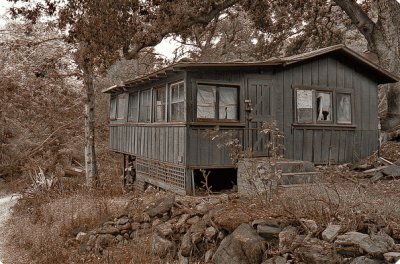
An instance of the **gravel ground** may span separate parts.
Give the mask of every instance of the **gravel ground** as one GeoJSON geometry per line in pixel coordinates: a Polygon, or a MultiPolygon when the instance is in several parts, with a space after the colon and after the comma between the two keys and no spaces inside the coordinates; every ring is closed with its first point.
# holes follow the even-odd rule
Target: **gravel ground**
{"type": "MultiPolygon", "coordinates": [[[[10,213],[10,208],[15,202],[17,198],[15,195],[9,195],[5,196],[1,196],[0,199],[0,232],[1,234],[5,233],[1,230],[4,230],[4,225],[8,218],[10,213]]],[[[4,236],[0,234],[0,264],[4,264],[1,260],[5,258],[5,253],[3,250],[3,246],[5,242],[4,240],[4,236]]]]}

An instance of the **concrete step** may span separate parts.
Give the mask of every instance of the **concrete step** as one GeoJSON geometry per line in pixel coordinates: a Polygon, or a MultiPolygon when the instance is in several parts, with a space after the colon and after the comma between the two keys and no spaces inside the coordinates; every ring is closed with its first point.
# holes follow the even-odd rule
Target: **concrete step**
{"type": "Polygon", "coordinates": [[[289,173],[282,173],[281,177],[278,181],[278,185],[289,185],[302,184],[306,184],[315,183],[320,177],[320,173],[318,172],[293,172],[289,173]]]}
{"type": "Polygon", "coordinates": [[[287,173],[304,172],[311,172],[315,171],[315,168],[313,163],[308,161],[287,160],[286,160],[281,160],[283,161],[278,161],[276,164],[277,169],[282,170],[283,173],[287,173]]]}

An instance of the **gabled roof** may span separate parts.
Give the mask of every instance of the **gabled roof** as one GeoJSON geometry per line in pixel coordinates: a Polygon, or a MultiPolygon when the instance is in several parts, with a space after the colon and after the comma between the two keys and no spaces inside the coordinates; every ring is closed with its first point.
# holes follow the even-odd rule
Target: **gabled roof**
{"type": "Polygon", "coordinates": [[[327,54],[336,54],[351,59],[352,61],[366,70],[371,71],[380,84],[387,83],[391,83],[400,81],[400,78],[383,69],[378,65],[367,59],[351,49],[342,44],[340,44],[293,56],[278,58],[272,58],[266,61],[248,62],[239,61],[235,62],[177,62],[159,70],[127,81],[119,85],[115,85],[102,90],[103,93],[108,93],[120,91],[127,87],[131,87],[140,84],[159,79],[166,78],[170,73],[185,70],[192,68],[200,68],[204,67],[215,68],[229,68],[258,67],[283,67],[302,62],[327,54]]]}

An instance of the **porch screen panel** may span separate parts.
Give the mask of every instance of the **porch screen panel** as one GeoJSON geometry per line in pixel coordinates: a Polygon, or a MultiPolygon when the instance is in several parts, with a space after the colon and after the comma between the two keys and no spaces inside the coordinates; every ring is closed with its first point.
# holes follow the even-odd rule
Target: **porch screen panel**
{"type": "Polygon", "coordinates": [[[198,85],[197,94],[197,118],[201,118],[214,119],[216,118],[216,86],[206,85],[198,85]]]}
{"type": "Polygon", "coordinates": [[[237,120],[238,118],[238,99],[237,88],[231,87],[220,87],[219,90],[219,119],[224,120],[222,119],[231,120],[237,120]]]}

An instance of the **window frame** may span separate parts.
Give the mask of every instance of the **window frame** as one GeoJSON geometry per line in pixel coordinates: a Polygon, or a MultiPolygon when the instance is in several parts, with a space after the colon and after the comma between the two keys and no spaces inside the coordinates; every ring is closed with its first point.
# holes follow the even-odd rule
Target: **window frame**
{"type": "Polygon", "coordinates": [[[153,122],[156,123],[164,123],[168,122],[168,108],[169,110],[168,104],[169,100],[168,99],[168,85],[163,85],[165,86],[158,86],[153,89],[153,100],[152,104],[153,112],[153,122]],[[160,91],[158,90],[163,90],[164,92],[164,103],[162,104],[164,107],[164,116],[163,120],[158,120],[157,117],[157,95],[158,97],[157,91],[160,91]]]}
{"type": "Polygon", "coordinates": [[[230,123],[239,123],[240,121],[240,85],[236,84],[225,83],[201,81],[196,82],[196,88],[195,95],[196,93],[195,103],[195,107],[194,116],[196,121],[201,122],[207,122],[230,123]],[[198,97],[197,99],[198,93],[199,85],[212,86],[214,86],[216,90],[216,101],[214,107],[215,118],[206,118],[200,117],[200,119],[197,115],[198,113],[197,108],[198,110],[198,97]],[[220,89],[221,87],[232,88],[236,89],[236,102],[237,108],[236,112],[237,118],[235,119],[222,119],[218,116],[220,116],[220,89]]]}
{"type": "Polygon", "coordinates": [[[118,99],[118,95],[111,95],[110,98],[110,106],[109,108],[110,114],[109,116],[110,120],[116,120],[117,118],[118,99]],[[113,106],[115,103],[115,110],[113,110],[113,106]]]}
{"type": "Polygon", "coordinates": [[[185,81],[184,80],[180,80],[178,81],[172,82],[168,84],[168,86],[167,113],[168,117],[167,118],[167,122],[173,123],[186,122],[187,118],[186,95],[187,94],[186,89],[185,81]],[[179,87],[180,84],[183,84],[183,97],[182,101],[176,102],[172,102],[172,92],[173,88],[172,87],[176,85],[179,87]],[[171,119],[173,118],[172,113],[172,105],[175,104],[180,104],[178,103],[183,103],[183,118],[182,120],[176,119],[171,119]]]}
{"type": "Polygon", "coordinates": [[[348,127],[355,127],[354,120],[354,92],[352,89],[344,88],[335,88],[316,86],[303,86],[295,85],[293,86],[294,110],[294,119],[293,125],[298,126],[325,126],[348,127]],[[304,123],[298,122],[297,94],[297,90],[311,90],[313,98],[312,99],[312,113],[313,115],[312,122],[304,123]],[[316,92],[326,93],[330,93],[331,95],[332,120],[327,121],[321,120],[317,120],[316,109],[316,92]],[[350,123],[338,123],[338,115],[337,111],[338,107],[337,94],[342,94],[350,96],[350,119],[351,119],[350,123]]]}
{"type": "Polygon", "coordinates": [[[139,119],[140,101],[140,92],[142,91],[133,91],[135,92],[130,92],[128,98],[128,107],[127,122],[139,123],[139,119]],[[131,114],[131,99],[130,101],[131,95],[132,95],[136,94],[137,96],[137,102],[136,113],[136,117],[133,119],[130,114],[131,114]]]}
{"type": "Polygon", "coordinates": [[[150,89],[145,89],[140,91],[139,103],[138,122],[139,123],[146,123],[144,124],[152,123],[152,110],[153,104],[152,106],[153,97],[152,88],[148,88],[150,89]],[[146,107],[142,105],[142,97],[144,93],[149,93],[149,101],[148,99],[149,104],[150,105],[146,106],[149,112],[148,112],[146,116],[148,116],[149,120],[147,121],[143,121],[141,118],[142,111],[142,107],[146,107]]]}

